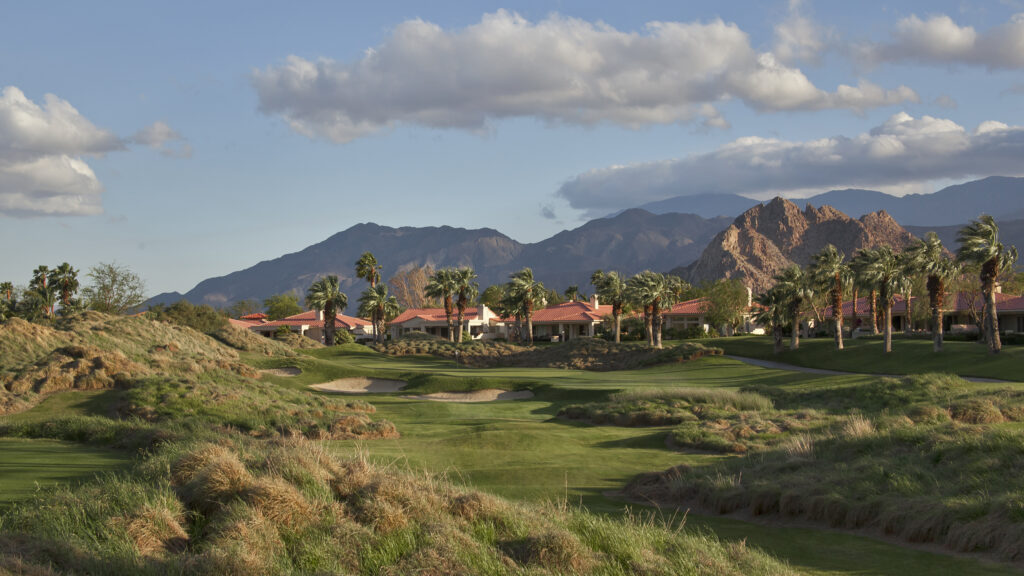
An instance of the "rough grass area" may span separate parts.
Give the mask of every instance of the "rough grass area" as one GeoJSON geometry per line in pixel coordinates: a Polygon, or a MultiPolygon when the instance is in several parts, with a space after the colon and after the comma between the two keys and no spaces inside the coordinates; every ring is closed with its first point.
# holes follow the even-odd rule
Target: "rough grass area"
{"type": "Polygon", "coordinates": [[[191,377],[211,371],[232,373],[246,377],[256,377],[257,373],[249,366],[240,361],[239,350],[268,355],[290,356],[295,354],[289,347],[272,342],[257,342],[258,336],[223,329],[217,333],[226,345],[194,330],[141,317],[119,317],[89,312],[56,322],[52,327],[34,324],[15,318],[0,325],[0,414],[25,410],[50,393],[72,389],[83,390],[129,386],[131,382],[150,377],[191,377]]]}
{"type": "Polygon", "coordinates": [[[456,486],[443,479],[370,464],[364,459],[335,459],[316,442],[289,440],[267,442],[225,437],[218,443],[176,443],[167,445],[130,474],[106,476],[76,490],[61,490],[15,506],[4,518],[0,543],[0,570],[18,573],[160,574],[175,573],[208,574],[704,574],[710,575],[793,574],[797,572],[758,551],[683,528],[674,530],[648,516],[613,519],[558,505],[523,505],[456,486]]]}
{"type": "Polygon", "coordinates": [[[495,367],[522,367],[553,368],[605,371],[631,369],[673,362],[684,362],[706,356],[723,354],[720,349],[707,347],[699,343],[687,342],[661,350],[652,349],[641,343],[625,343],[617,344],[596,338],[578,338],[561,344],[539,347],[524,347],[502,342],[476,341],[469,343],[457,344],[429,336],[416,334],[372,347],[385,354],[396,356],[417,355],[431,355],[454,360],[458,353],[458,360],[468,366],[480,368],[495,367]]]}
{"type": "Polygon", "coordinates": [[[979,387],[952,376],[926,375],[899,379],[881,379],[869,384],[816,389],[799,385],[757,390],[770,395],[785,414],[800,406],[811,418],[808,427],[777,442],[753,447],[751,454],[699,467],[683,466],[637,478],[626,490],[632,496],[667,503],[691,504],[720,514],[739,512],[803,519],[837,528],[870,530],[916,543],[934,543],[959,552],[989,552],[1011,561],[1024,561],[1024,491],[1019,480],[1024,472],[1024,430],[1017,424],[1024,411],[1024,392],[1000,387],[979,387]]]}

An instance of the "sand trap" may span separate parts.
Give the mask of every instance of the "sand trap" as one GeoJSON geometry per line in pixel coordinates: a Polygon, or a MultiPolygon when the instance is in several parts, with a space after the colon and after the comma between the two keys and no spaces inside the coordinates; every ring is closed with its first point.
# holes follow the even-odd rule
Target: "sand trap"
{"type": "Polygon", "coordinates": [[[466,403],[487,402],[499,400],[518,400],[531,398],[535,395],[530,391],[526,390],[522,391],[508,391],[497,389],[486,389],[470,392],[461,393],[453,392],[444,392],[412,396],[405,396],[405,398],[443,402],[455,402],[466,403]]]}
{"type": "Polygon", "coordinates": [[[274,376],[287,377],[293,377],[302,374],[301,368],[293,367],[284,367],[282,368],[266,369],[258,371],[262,374],[266,374],[274,376]]]}
{"type": "Polygon", "coordinates": [[[407,383],[403,381],[360,377],[354,378],[346,378],[324,383],[311,385],[311,388],[322,391],[329,392],[352,394],[379,393],[389,393],[399,391],[407,386],[407,383]]]}

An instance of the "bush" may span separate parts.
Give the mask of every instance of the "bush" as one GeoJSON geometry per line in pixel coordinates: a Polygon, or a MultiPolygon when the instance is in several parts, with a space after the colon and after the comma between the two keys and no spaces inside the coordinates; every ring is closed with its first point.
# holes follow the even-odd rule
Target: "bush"
{"type": "Polygon", "coordinates": [[[188,327],[204,333],[210,334],[228,325],[228,317],[226,313],[214,309],[208,305],[195,306],[185,300],[181,300],[170,306],[161,304],[149,308],[147,313],[151,318],[160,321],[188,327]]]}
{"type": "Polygon", "coordinates": [[[470,332],[464,331],[463,330],[461,337],[461,342],[464,343],[470,343],[474,342],[473,336],[472,336],[470,332]]]}
{"type": "Polygon", "coordinates": [[[355,339],[353,335],[347,330],[339,330],[335,332],[334,339],[336,345],[349,344],[354,343],[355,339]]]}

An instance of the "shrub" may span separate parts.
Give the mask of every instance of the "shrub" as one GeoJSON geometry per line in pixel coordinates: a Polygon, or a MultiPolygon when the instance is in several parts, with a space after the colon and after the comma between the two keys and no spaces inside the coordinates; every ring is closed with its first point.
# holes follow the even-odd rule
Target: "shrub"
{"type": "Polygon", "coordinates": [[[334,336],[335,344],[337,345],[350,344],[355,342],[354,336],[347,330],[342,329],[335,332],[334,336]]]}

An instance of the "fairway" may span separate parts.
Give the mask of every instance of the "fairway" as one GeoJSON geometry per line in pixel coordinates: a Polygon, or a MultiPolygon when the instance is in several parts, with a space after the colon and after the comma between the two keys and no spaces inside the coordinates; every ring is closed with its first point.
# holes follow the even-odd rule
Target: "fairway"
{"type": "Polygon", "coordinates": [[[75,483],[88,480],[97,474],[122,470],[130,464],[131,458],[123,452],[97,448],[69,442],[39,439],[0,438],[0,508],[17,501],[26,498],[39,489],[45,489],[61,483],[75,483]]]}

